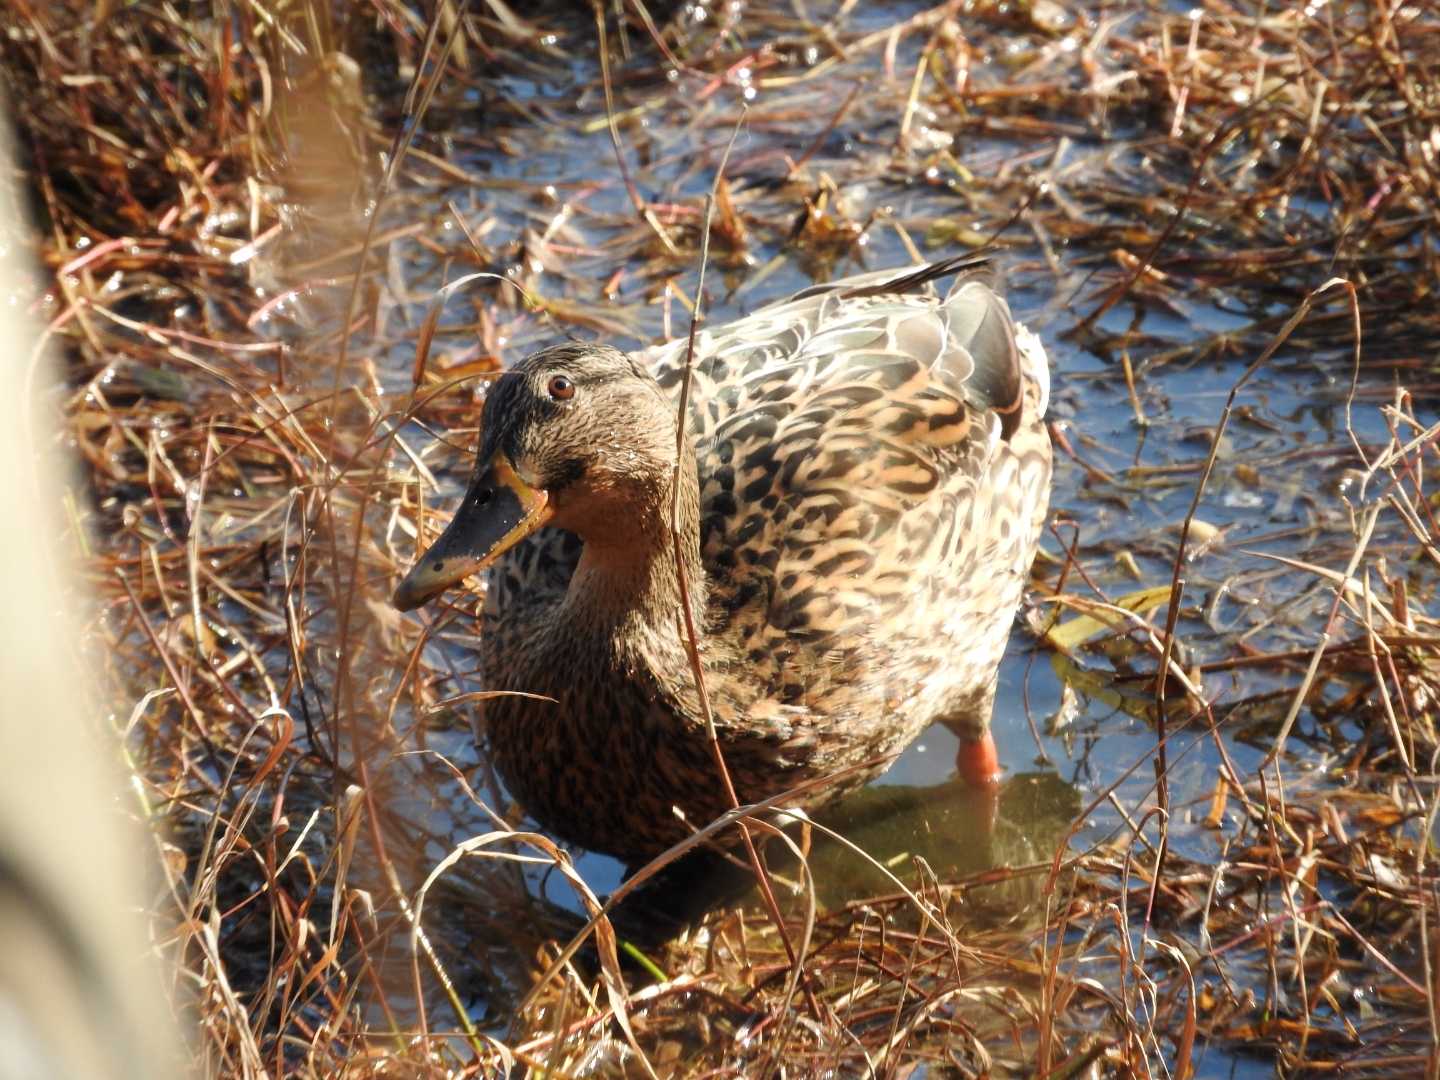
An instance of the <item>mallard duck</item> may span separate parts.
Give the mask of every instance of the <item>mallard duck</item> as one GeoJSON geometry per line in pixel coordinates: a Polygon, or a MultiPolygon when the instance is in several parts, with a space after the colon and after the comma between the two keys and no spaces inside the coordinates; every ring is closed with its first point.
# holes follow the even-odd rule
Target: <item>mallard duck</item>
{"type": "Polygon", "coordinates": [[[740,802],[756,802],[823,774],[844,773],[840,783],[815,785],[801,803],[812,808],[877,775],[928,725],[939,720],[959,733],[961,773],[977,783],[994,783],[1000,771],[989,726],[999,664],[1037,545],[1050,490],[1051,448],[1043,421],[1050,380],[1039,339],[1019,327],[973,258],[862,275],[812,287],[696,338],[686,437],[677,441],[677,402],[687,362],[684,339],[634,356],[602,344],[565,343],[532,354],[495,381],[484,400],[477,468],[451,523],[400,584],[393,603],[407,611],[488,567],[481,631],[482,672],[490,690],[482,722],[492,760],[514,796],[542,825],[577,845],[635,862],[651,857],[731,808],[711,753],[691,662],[678,569],[683,571],[715,731],[740,802]],[[930,283],[959,273],[943,299],[930,283]]]}

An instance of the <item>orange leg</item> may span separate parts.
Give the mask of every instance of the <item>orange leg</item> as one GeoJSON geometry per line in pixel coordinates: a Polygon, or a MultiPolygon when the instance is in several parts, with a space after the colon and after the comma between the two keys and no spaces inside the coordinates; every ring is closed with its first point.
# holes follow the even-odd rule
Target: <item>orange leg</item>
{"type": "Polygon", "coordinates": [[[978,739],[962,739],[957,754],[957,768],[960,775],[966,782],[975,787],[992,787],[1000,783],[1001,771],[996,745],[989,731],[985,731],[978,739]]]}

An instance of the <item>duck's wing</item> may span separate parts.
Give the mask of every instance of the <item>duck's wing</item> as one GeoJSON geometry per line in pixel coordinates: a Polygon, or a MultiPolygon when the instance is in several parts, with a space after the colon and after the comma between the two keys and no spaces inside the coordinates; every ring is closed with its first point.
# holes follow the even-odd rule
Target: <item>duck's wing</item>
{"type": "MultiPolygon", "coordinates": [[[[1006,304],[986,283],[967,273],[943,300],[928,288],[936,269],[920,267],[817,286],[697,341],[691,416],[697,439],[705,519],[701,550],[711,577],[712,610],[754,675],[769,673],[768,699],[820,711],[855,707],[852,690],[910,636],[900,622],[917,614],[917,597],[945,577],[977,573],[993,558],[990,522],[994,484],[1006,482],[999,468],[1023,426],[1035,427],[1048,378],[1021,347],[1006,304]]],[[[655,369],[662,386],[678,385],[684,343],[657,352],[655,369]]]]}
{"type": "MultiPolygon", "coordinates": [[[[1015,330],[1005,303],[990,287],[989,260],[967,255],[928,264],[871,272],[809,287],[717,330],[701,329],[692,361],[691,430],[697,439],[712,435],[720,421],[744,409],[755,381],[773,398],[777,374],[785,385],[779,392],[803,394],[805,385],[791,386],[790,375],[825,378],[833,369],[815,367],[815,359],[853,357],[862,368],[877,345],[918,361],[981,410],[995,410],[1009,431],[1014,429],[1024,377],[1043,378],[1048,397],[1048,372],[1041,352],[1039,370],[1016,350],[1015,330]],[[933,285],[951,275],[957,280],[942,301],[933,285]]],[[[663,388],[677,394],[686,365],[687,342],[682,338],[640,354],[663,388]]]]}

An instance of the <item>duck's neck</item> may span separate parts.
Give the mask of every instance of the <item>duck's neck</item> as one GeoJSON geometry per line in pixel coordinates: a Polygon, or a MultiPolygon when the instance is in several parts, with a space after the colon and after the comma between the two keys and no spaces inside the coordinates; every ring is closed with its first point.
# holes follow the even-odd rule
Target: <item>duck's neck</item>
{"type": "Polygon", "coordinates": [[[590,634],[623,642],[631,637],[679,645],[683,640],[682,597],[677,567],[677,547],[697,633],[704,627],[706,584],[699,552],[699,497],[693,457],[679,473],[678,527],[672,531],[672,491],[676,490],[670,478],[608,508],[603,522],[583,536],[584,549],[565,598],[565,616],[574,625],[590,634]]]}

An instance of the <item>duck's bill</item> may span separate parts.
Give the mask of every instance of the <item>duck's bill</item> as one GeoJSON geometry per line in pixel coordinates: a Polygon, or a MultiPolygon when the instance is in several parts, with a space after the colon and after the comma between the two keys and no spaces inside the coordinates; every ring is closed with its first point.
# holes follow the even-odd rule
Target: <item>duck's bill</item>
{"type": "Polygon", "coordinates": [[[419,606],[468,577],[486,568],[508,549],[544,525],[554,513],[547,492],[525,483],[504,455],[498,453],[474,479],[462,505],[444,532],[404,578],[392,598],[393,605],[404,612],[419,606]]]}

